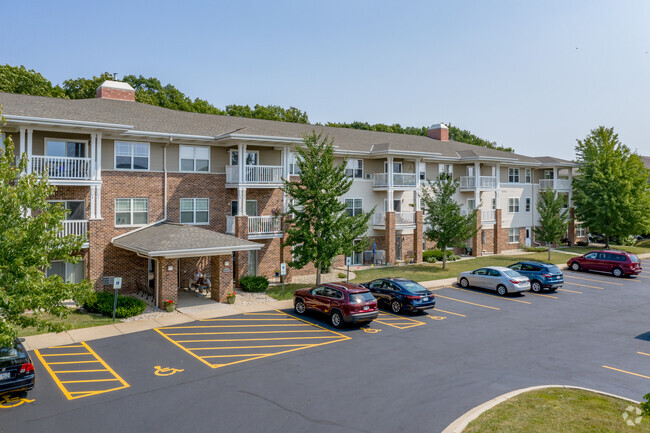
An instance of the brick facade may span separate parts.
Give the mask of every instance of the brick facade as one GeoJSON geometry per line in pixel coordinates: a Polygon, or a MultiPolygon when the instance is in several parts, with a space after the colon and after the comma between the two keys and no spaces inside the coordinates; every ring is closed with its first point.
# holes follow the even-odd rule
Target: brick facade
{"type": "Polygon", "coordinates": [[[415,215],[415,219],[416,227],[414,230],[413,238],[414,263],[421,263],[423,260],[422,256],[423,252],[423,244],[424,236],[423,229],[424,231],[423,218],[423,211],[416,211],[415,215]]]}
{"type": "Polygon", "coordinates": [[[395,228],[395,212],[385,212],[385,241],[384,246],[386,257],[386,264],[390,264],[394,265],[396,256],[395,251],[395,235],[396,237],[395,228]]]}

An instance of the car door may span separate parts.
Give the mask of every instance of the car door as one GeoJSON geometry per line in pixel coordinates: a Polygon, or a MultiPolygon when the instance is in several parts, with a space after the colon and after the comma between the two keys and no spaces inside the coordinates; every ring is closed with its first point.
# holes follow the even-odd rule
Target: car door
{"type": "Polygon", "coordinates": [[[398,299],[401,303],[401,298],[400,294],[401,288],[394,283],[392,282],[387,282],[386,293],[387,291],[386,302],[390,303],[393,299],[398,299]]]}
{"type": "Polygon", "coordinates": [[[486,278],[488,269],[484,268],[480,268],[472,272],[468,277],[469,284],[474,287],[485,288],[485,284],[487,284],[486,278]]]}
{"type": "Polygon", "coordinates": [[[612,265],[612,254],[606,253],[601,252],[597,254],[597,258],[594,264],[594,270],[607,272],[611,271],[612,265]]]}
{"type": "Polygon", "coordinates": [[[501,280],[502,276],[500,272],[494,269],[487,269],[487,275],[483,278],[485,278],[485,284],[484,288],[492,290],[496,290],[497,286],[501,284],[501,280]]]}
{"type": "Polygon", "coordinates": [[[582,268],[586,270],[597,270],[597,264],[596,266],[598,253],[594,252],[585,255],[583,259],[580,263],[582,268]]]}
{"type": "Polygon", "coordinates": [[[374,280],[367,285],[369,289],[373,295],[378,301],[379,302],[383,302],[383,289],[384,281],[382,280],[374,280]]]}
{"type": "Polygon", "coordinates": [[[314,310],[322,312],[324,308],[326,299],[325,292],[327,287],[320,286],[312,290],[310,299],[306,300],[306,306],[314,310]]]}
{"type": "Polygon", "coordinates": [[[342,305],[344,302],[344,296],[343,292],[337,289],[329,288],[327,293],[329,300],[327,307],[325,312],[330,313],[333,308],[338,308],[342,311],[343,315],[342,305]]]}

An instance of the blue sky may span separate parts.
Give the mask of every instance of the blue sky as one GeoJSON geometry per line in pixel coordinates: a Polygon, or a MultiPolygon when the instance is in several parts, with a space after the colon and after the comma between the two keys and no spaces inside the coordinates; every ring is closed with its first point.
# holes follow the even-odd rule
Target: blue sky
{"type": "Polygon", "coordinates": [[[72,77],[97,75],[105,71],[158,77],[163,83],[171,83],[191,97],[201,97],[220,107],[230,104],[273,104],[306,110],[312,122],[356,120],[418,126],[447,121],[526,154],[573,158],[575,141],[599,125],[614,126],[623,142],[643,154],[650,155],[649,101],[650,95],[650,2],[646,1],[436,1],[182,1],[0,1],[5,18],[0,30],[3,43],[0,64],[23,65],[41,72],[55,84],[72,77]]]}

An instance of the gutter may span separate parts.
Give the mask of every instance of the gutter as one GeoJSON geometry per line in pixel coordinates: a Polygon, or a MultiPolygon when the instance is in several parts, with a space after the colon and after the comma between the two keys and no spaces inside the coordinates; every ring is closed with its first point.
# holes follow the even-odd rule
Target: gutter
{"type": "Polygon", "coordinates": [[[113,124],[100,122],[82,121],[68,120],[64,119],[44,118],[5,114],[4,117],[8,120],[21,124],[33,124],[35,123],[44,125],[59,126],[73,126],[92,129],[100,129],[120,131],[126,131],[133,128],[135,126],[131,125],[113,124]]]}

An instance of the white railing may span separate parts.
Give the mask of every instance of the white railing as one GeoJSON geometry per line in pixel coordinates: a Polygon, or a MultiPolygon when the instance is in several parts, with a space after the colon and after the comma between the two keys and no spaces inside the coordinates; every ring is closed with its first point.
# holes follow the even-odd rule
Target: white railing
{"type": "Polygon", "coordinates": [[[496,214],[495,210],[481,210],[481,222],[494,221],[496,220],[496,214]]]}
{"type": "Polygon", "coordinates": [[[271,216],[248,216],[248,231],[249,235],[257,235],[278,234],[282,234],[282,221],[281,217],[271,216]]]}
{"type": "Polygon", "coordinates": [[[91,158],[59,157],[32,155],[30,163],[32,171],[41,175],[45,173],[52,179],[90,179],[91,165],[91,158]]]}
{"type": "MultiPolygon", "coordinates": [[[[415,187],[417,184],[417,173],[393,173],[393,187],[415,187]]],[[[375,173],[374,176],[373,185],[376,187],[387,187],[388,185],[389,176],[388,173],[375,173]]]]}
{"type": "Polygon", "coordinates": [[[244,167],[244,181],[240,182],[239,170],[239,166],[228,165],[230,166],[226,166],[226,183],[242,183],[265,184],[274,184],[282,182],[283,170],[283,166],[276,166],[248,165],[244,167]]]}
{"type": "Polygon", "coordinates": [[[571,190],[571,180],[567,179],[539,179],[539,186],[541,191],[550,187],[556,190],[571,190]]]}
{"type": "Polygon", "coordinates": [[[68,235],[83,235],[87,234],[88,228],[88,220],[63,220],[64,229],[58,234],[61,238],[68,235]]]}
{"type": "MultiPolygon", "coordinates": [[[[395,212],[395,226],[410,225],[415,225],[415,212],[411,211],[412,212],[395,212]]],[[[378,212],[373,215],[373,225],[378,226],[386,226],[386,212],[378,212]]]]}
{"type": "Polygon", "coordinates": [[[476,178],[472,176],[461,176],[460,179],[460,189],[474,189],[476,184],[476,178]]]}
{"type": "Polygon", "coordinates": [[[496,177],[482,176],[480,177],[479,178],[479,188],[496,188],[496,185],[497,181],[496,177]]]}
{"type": "Polygon", "coordinates": [[[373,225],[380,226],[384,226],[385,224],[385,213],[379,212],[375,212],[377,213],[373,214],[373,225]]]}
{"type": "Polygon", "coordinates": [[[227,216],[226,225],[226,234],[234,235],[235,233],[235,225],[236,217],[234,216],[227,216]]]}

